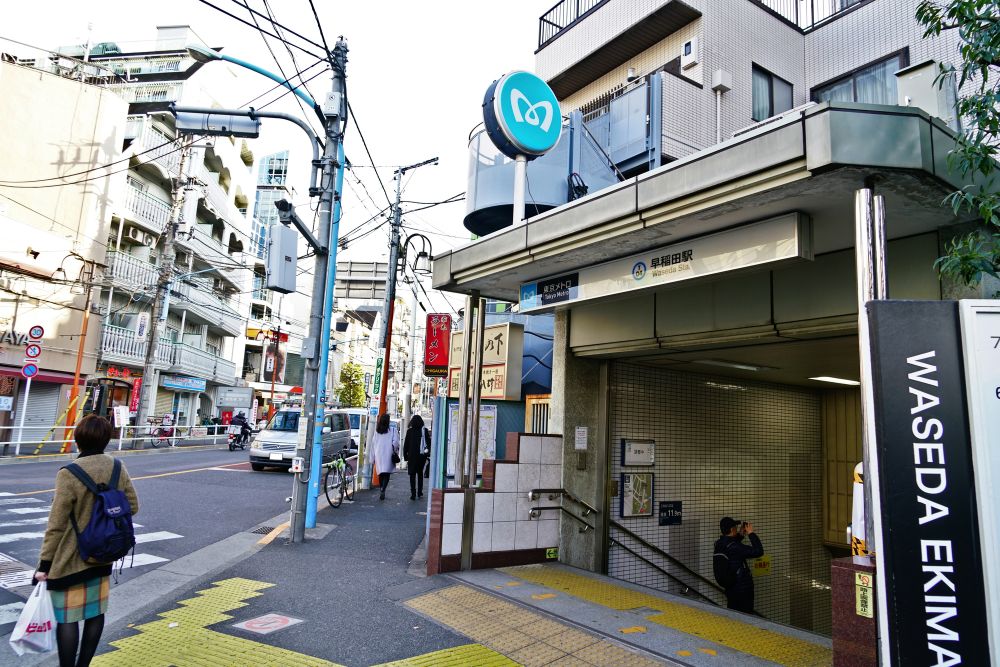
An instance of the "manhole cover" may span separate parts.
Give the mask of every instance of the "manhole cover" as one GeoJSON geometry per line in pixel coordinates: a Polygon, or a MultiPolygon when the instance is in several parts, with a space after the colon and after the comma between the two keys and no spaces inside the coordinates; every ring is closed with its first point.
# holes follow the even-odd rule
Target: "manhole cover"
{"type": "Polygon", "coordinates": [[[262,526],[264,527],[257,528],[249,532],[252,534],[268,534],[277,527],[274,526],[262,526]]]}

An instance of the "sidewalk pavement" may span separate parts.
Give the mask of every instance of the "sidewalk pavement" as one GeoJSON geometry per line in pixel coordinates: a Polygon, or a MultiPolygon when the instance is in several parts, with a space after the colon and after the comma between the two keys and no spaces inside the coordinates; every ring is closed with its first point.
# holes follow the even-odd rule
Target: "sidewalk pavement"
{"type": "MultiPolygon", "coordinates": [[[[359,491],[354,502],[330,509],[322,497],[316,528],[308,530],[306,543],[292,545],[287,540],[287,514],[276,517],[252,532],[238,534],[113,588],[106,628],[94,667],[280,666],[395,665],[432,666],[487,665],[617,666],[676,665],[830,665],[828,640],[727,612],[559,565],[532,566],[424,577],[421,548],[428,505],[423,501],[409,501],[406,475],[394,475],[384,503],[376,491],[359,491]]],[[[53,655],[16,662],[24,666],[57,664],[53,655]]],[[[12,654],[6,646],[0,648],[0,665],[12,654]]]]}

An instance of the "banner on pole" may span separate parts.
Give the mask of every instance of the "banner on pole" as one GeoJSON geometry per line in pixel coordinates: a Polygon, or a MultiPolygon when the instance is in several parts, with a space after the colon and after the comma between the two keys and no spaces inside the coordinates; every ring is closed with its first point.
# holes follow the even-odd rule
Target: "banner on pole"
{"type": "Polygon", "coordinates": [[[426,317],[426,328],[424,358],[424,376],[429,377],[443,377],[448,376],[451,326],[451,315],[440,313],[429,313],[426,317]]]}

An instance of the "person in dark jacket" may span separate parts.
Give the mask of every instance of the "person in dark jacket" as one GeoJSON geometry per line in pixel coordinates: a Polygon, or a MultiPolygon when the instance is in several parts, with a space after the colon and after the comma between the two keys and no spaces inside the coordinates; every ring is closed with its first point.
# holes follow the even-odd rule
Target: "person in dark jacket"
{"type": "Polygon", "coordinates": [[[754,613],[754,584],[751,570],[746,561],[749,558],[759,558],[765,554],[761,541],[754,531],[752,522],[739,522],[729,517],[723,517],[720,522],[721,538],[715,542],[714,554],[724,554],[728,560],[733,583],[725,588],[728,608],[746,613],[754,613]],[[743,544],[744,537],[749,537],[750,545],[743,544]]]}
{"type": "Polygon", "coordinates": [[[411,492],[410,500],[422,497],[423,481],[423,470],[426,459],[425,448],[425,432],[423,419],[418,415],[414,415],[409,422],[403,446],[403,457],[407,464],[407,469],[409,476],[411,492]]]}

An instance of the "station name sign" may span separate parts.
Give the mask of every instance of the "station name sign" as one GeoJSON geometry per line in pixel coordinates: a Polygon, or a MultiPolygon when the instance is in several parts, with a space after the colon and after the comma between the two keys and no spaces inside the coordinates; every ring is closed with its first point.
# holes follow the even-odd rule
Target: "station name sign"
{"type": "Polygon", "coordinates": [[[677,244],[657,248],[623,258],[581,269],[575,272],[549,277],[520,285],[519,299],[520,312],[547,312],[559,307],[619,294],[636,292],[727,272],[796,259],[812,259],[811,227],[808,218],[802,214],[794,212],[779,217],[688,240],[677,244]]]}

